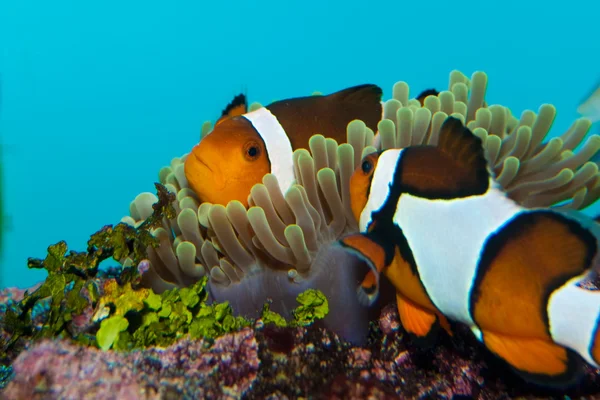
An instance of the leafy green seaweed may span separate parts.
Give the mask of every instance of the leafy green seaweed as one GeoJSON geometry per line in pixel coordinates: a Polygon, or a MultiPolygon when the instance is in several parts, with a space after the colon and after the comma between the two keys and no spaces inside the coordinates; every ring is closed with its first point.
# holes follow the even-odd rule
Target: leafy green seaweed
{"type": "MultiPolygon", "coordinates": [[[[113,310],[108,318],[103,319],[96,337],[99,348],[108,349],[127,350],[157,345],[164,347],[189,334],[191,338],[204,338],[209,340],[226,333],[237,330],[244,326],[248,326],[253,322],[242,317],[235,317],[228,302],[209,305],[205,303],[208,298],[206,287],[208,280],[205,276],[190,288],[177,288],[166,291],[159,295],[155,294],[151,289],[133,290],[129,287],[115,287],[114,291],[109,290],[106,296],[99,300],[103,307],[110,306],[113,310]]],[[[113,282],[107,282],[109,286],[114,286],[113,282]]]]}
{"type": "MultiPolygon", "coordinates": [[[[162,220],[175,218],[176,214],[172,204],[176,198],[163,185],[156,183],[158,200],[153,206],[153,214],[136,228],[120,222],[115,226],[107,225],[91,236],[86,252],[69,251],[64,240],[49,247],[45,260],[30,258],[27,265],[31,268],[46,269],[48,278],[31,293],[26,292],[22,300],[8,308],[1,323],[10,334],[8,342],[0,339],[0,358],[6,360],[9,351],[14,351],[20,339],[69,338],[82,344],[97,346],[102,349],[128,350],[153,346],[167,346],[188,335],[193,339],[204,338],[209,343],[215,337],[252,325],[254,321],[235,315],[228,302],[208,304],[207,277],[203,277],[191,287],[172,289],[156,295],[151,289],[140,287],[141,274],[137,267],[147,256],[148,246],[157,247],[159,242],[150,231],[163,225],[162,220]],[[99,264],[110,257],[119,262],[128,261],[118,274],[113,276],[99,275],[99,264]],[[43,319],[33,311],[45,304],[43,319]]],[[[297,296],[298,306],[293,312],[293,319],[288,322],[280,315],[270,310],[269,303],[265,304],[262,315],[265,324],[273,323],[279,326],[306,326],[325,316],[329,310],[327,299],[319,290],[310,289],[297,296]]]]}
{"type": "Polygon", "coordinates": [[[270,306],[268,302],[263,306],[262,315],[263,322],[266,324],[271,323],[281,327],[286,327],[309,326],[317,320],[322,319],[328,314],[329,310],[328,300],[322,292],[316,289],[308,289],[296,296],[296,301],[300,304],[297,308],[293,310],[293,317],[288,323],[284,317],[277,313],[270,310],[270,306]]]}
{"type": "MultiPolygon", "coordinates": [[[[128,350],[153,346],[160,346],[164,347],[189,334],[192,339],[202,338],[210,340],[229,332],[237,331],[243,327],[252,325],[253,321],[242,317],[233,315],[233,311],[228,302],[207,304],[208,294],[206,287],[208,280],[206,276],[189,288],[176,288],[166,291],[159,295],[148,289],[133,290],[129,285],[118,286],[114,280],[110,280],[105,283],[105,294],[100,300],[98,310],[104,318],[96,337],[98,346],[103,349],[128,350]],[[109,316],[100,312],[104,309],[112,309],[109,316]]],[[[324,318],[328,311],[328,301],[321,291],[309,289],[297,296],[297,300],[300,305],[293,311],[294,318],[288,322],[280,315],[270,310],[268,302],[264,306],[261,318],[265,324],[272,323],[282,327],[308,326],[318,319],[324,318]]]]}
{"type": "Polygon", "coordinates": [[[121,332],[125,332],[129,325],[128,320],[124,316],[118,315],[114,315],[106,319],[102,320],[100,328],[96,335],[96,339],[98,344],[101,349],[106,350],[110,349],[115,342],[118,338],[121,332]]]}
{"type": "Polygon", "coordinates": [[[46,337],[71,337],[84,343],[89,342],[89,336],[71,333],[69,326],[74,316],[81,315],[87,307],[95,307],[99,297],[97,285],[97,276],[100,263],[106,259],[113,258],[118,261],[128,258],[132,261],[132,266],[123,268],[119,277],[121,284],[139,284],[141,277],[136,265],[147,257],[146,250],[149,246],[158,247],[158,240],[152,236],[151,230],[161,226],[163,218],[174,218],[175,210],[172,205],[176,195],[169,192],[163,185],[155,183],[158,200],[153,206],[153,213],[137,229],[121,222],[115,226],[107,225],[90,237],[86,252],[69,251],[64,240],[48,247],[46,259],[29,258],[28,268],[45,269],[48,275],[45,281],[32,293],[26,292],[23,299],[14,307],[8,309],[4,318],[5,329],[11,333],[11,338],[5,343],[1,343],[0,357],[4,357],[20,338],[27,337],[34,339],[46,337]],[[50,301],[49,311],[40,327],[34,327],[32,321],[32,309],[43,301],[50,301]]]}
{"type": "Polygon", "coordinates": [[[293,311],[294,319],[293,321],[300,326],[307,326],[312,324],[315,320],[324,318],[329,313],[329,307],[327,298],[321,291],[313,289],[309,289],[297,295],[296,301],[301,304],[293,311]]]}

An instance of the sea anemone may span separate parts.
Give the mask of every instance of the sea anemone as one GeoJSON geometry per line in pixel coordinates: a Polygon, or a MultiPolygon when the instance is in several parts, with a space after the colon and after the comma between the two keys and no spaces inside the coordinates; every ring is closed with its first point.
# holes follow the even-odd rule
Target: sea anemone
{"type": "Polygon", "coordinates": [[[449,114],[461,119],[478,136],[483,140],[488,160],[494,171],[497,179],[512,199],[527,207],[556,207],[582,209],[594,202],[600,195],[600,177],[597,164],[590,160],[600,148],[600,136],[592,134],[575,154],[574,149],[579,146],[589,131],[591,121],[584,118],[576,120],[566,132],[543,143],[553,123],[556,113],[555,107],[546,103],[540,107],[537,114],[529,110],[524,111],[519,119],[513,116],[509,108],[499,105],[483,106],[488,77],[482,72],[475,73],[470,80],[455,70],[450,76],[450,90],[425,99],[423,107],[417,100],[409,100],[409,88],[405,82],[394,84],[393,99],[385,103],[384,119],[378,127],[381,134],[380,142],[383,148],[396,148],[420,144],[436,144],[439,128],[449,114]]]}
{"type": "MultiPolygon", "coordinates": [[[[597,164],[589,160],[600,148],[600,136],[593,135],[575,152],[591,125],[590,120],[578,119],[565,134],[542,143],[553,122],[556,111],[552,105],[542,105],[537,113],[527,110],[517,120],[506,107],[484,103],[488,76],[478,71],[469,79],[457,70],[450,74],[449,90],[426,97],[422,105],[417,99],[411,99],[408,85],[402,81],[393,86],[393,98],[384,103],[384,118],[378,125],[379,134],[375,135],[362,121],[352,121],[347,127],[347,143],[341,144],[320,134],[312,136],[308,149],[294,151],[296,184],[283,194],[275,177],[270,174],[264,176],[262,183],[254,186],[249,197],[249,210],[236,200],[225,206],[200,203],[195,193],[188,187],[183,168],[186,155],[172,160],[170,166],[161,169],[158,180],[177,196],[174,205],[178,216],[154,232],[161,244],[157,249],[149,248],[150,270],[144,275],[144,283],[159,292],[175,286],[187,286],[208,274],[211,297],[217,301],[229,301],[236,312],[249,317],[258,316],[266,299],[272,300],[271,309],[287,317],[295,305],[296,295],[308,288],[320,289],[329,299],[331,311],[323,323],[350,341],[360,342],[366,337],[368,310],[358,303],[355,290],[360,270],[357,260],[332,244],[342,236],[358,229],[350,208],[349,178],[364,155],[381,148],[400,147],[425,143],[436,144],[440,126],[449,114],[459,118],[484,141],[487,157],[500,182],[510,197],[527,207],[547,206],[580,209],[594,202],[600,195],[600,177],[597,164]]],[[[123,218],[124,222],[137,226],[150,215],[156,198],[152,193],[142,193],[130,204],[130,216],[123,218]]],[[[204,123],[200,137],[210,132],[210,123],[204,123]]]]}

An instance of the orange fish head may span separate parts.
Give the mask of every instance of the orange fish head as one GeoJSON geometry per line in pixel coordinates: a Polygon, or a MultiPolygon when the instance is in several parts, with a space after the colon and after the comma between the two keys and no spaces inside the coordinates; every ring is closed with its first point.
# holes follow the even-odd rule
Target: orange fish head
{"type": "Polygon", "coordinates": [[[357,222],[360,221],[360,216],[367,203],[369,191],[374,172],[379,158],[380,152],[376,152],[368,155],[363,158],[360,164],[356,169],[350,179],[350,192],[351,208],[354,216],[357,222]]]}
{"type": "Polygon", "coordinates": [[[207,202],[224,205],[233,200],[238,200],[247,207],[251,188],[256,184],[261,182],[264,175],[270,172],[270,164],[264,142],[249,121],[244,118],[234,117],[223,121],[217,126],[192,149],[185,162],[184,169],[189,185],[197,194],[201,202],[207,202]]]}

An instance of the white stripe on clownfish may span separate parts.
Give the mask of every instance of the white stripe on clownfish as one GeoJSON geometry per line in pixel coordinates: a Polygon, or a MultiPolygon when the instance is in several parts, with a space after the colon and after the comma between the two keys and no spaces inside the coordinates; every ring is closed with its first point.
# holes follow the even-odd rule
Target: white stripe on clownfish
{"type": "Polygon", "coordinates": [[[293,149],[289,137],[281,125],[276,116],[271,113],[265,106],[241,116],[249,121],[264,141],[271,167],[271,173],[276,176],[281,189],[282,193],[286,193],[295,181],[293,161],[293,149]]]}
{"type": "MultiPolygon", "coordinates": [[[[250,121],[263,140],[266,148],[271,165],[271,173],[276,176],[281,189],[282,193],[286,193],[289,188],[294,184],[295,180],[293,161],[293,149],[288,135],[275,115],[266,107],[262,107],[254,111],[242,115],[242,117],[250,121]]],[[[382,109],[381,120],[384,118],[383,103],[381,100],[382,109]]],[[[375,137],[379,137],[378,130],[375,137]]]]}
{"type": "Polygon", "coordinates": [[[192,148],[192,157],[187,157],[184,170],[189,186],[196,194],[201,202],[225,205],[234,200],[240,201],[244,206],[248,206],[248,197],[253,186],[261,182],[266,173],[277,173],[284,193],[294,183],[290,168],[293,158],[288,143],[292,150],[308,149],[311,137],[316,134],[321,134],[340,143],[346,143],[348,123],[355,119],[361,119],[369,129],[376,131],[382,112],[381,99],[383,91],[377,85],[364,84],[345,89],[325,96],[307,96],[286,99],[272,103],[254,113],[247,113],[247,104],[244,96],[238,96],[226,107],[214,129],[192,148]],[[272,170],[271,161],[276,165],[278,171],[272,170]],[[268,151],[266,140],[269,147],[278,151],[268,151]],[[275,132],[269,132],[274,126],[275,132]],[[281,133],[286,132],[287,139],[281,133]]]}
{"type": "Polygon", "coordinates": [[[368,200],[360,216],[359,227],[360,231],[366,231],[371,218],[372,212],[376,211],[381,208],[386,201],[389,195],[395,171],[397,162],[402,152],[402,149],[391,149],[382,153],[378,162],[378,167],[375,171],[371,182],[368,200]]]}
{"type": "Polygon", "coordinates": [[[599,367],[598,363],[593,360],[591,353],[590,345],[593,341],[600,322],[600,290],[590,290],[582,288],[577,285],[584,277],[580,276],[569,281],[551,294],[547,308],[549,319],[549,326],[552,339],[557,343],[575,350],[590,364],[599,367]],[[580,329],[572,329],[575,325],[580,329]]]}
{"type": "Polygon", "coordinates": [[[466,324],[480,341],[527,379],[551,385],[568,384],[581,375],[581,358],[597,368],[600,362],[600,290],[577,287],[578,283],[598,276],[593,273],[599,262],[600,230],[595,222],[563,212],[546,209],[526,209],[509,199],[493,179],[479,140],[458,119],[448,118],[441,128],[438,146],[414,146],[403,150],[385,151],[365,158],[352,177],[352,206],[354,215],[359,218],[362,233],[346,236],[339,241],[342,246],[365,260],[371,268],[358,291],[368,295],[370,303],[376,297],[378,282],[373,276],[383,272],[396,288],[399,314],[404,328],[416,338],[426,340],[435,336],[435,324],[449,331],[445,317],[466,324]]]}
{"type": "Polygon", "coordinates": [[[470,325],[474,324],[469,308],[470,296],[482,249],[489,235],[502,228],[504,224],[521,211],[520,207],[507,197],[498,185],[490,179],[490,186],[487,192],[481,195],[449,200],[431,200],[414,196],[406,193],[401,196],[397,206],[394,221],[402,230],[411,249],[423,284],[432,301],[445,316],[470,325]],[[444,242],[451,238],[461,238],[461,246],[454,246],[451,254],[444,251],[445,247],[435,245],[444,242]],[[455,275],[440,280],[440,270],[452,271],[455,275]],[[491,208],[495,213],[488,213],[491,208]]]}
{"type": "MultiPolygon", "coordinates": [[[[412,251],[423,284],[434,305],[447,317],[468,324],[477,338],[481,341],[482,335],[472,317],[469,306],[473,283],[477,272],[478,260],[489,236],[499,230],[524,210],[510,200],[495,181],[490,180],[490,189],[482,195],[450,200],[430,200],[404,193],[400,198],[393,221],[403,228],[403,232],[412,251]],[[465,238],[463,247],[455,247],[453,254],[440,254],[434,244],[447,239],[449,237],[465,238]],[[459,272],[460,276],[454,274],[452,279],[439,279],[441,268],[459,272]],[[443,217],[449,214],[465,216],[445,225],[445,229],[438,229],[444,226],[443,217]],[[494,209],[494,214],[476,211],[494,209]]],[[[598,323],[597,318],[600,311],[600,291],[595,292],[583,289],[576,285],[583,277],[577,277],[552,293],[548,306],[551,334],[556,343],[575,349],[592,365],[596,365],[586,347],[591,343],[598,323]],[[576,323],[582,328],[574,336],[572,327],[576,323]]],[[[361,216],[360,231],[366,231],[372,212],[380,210],[388,197],[396,166],[402,152],[401,148],[383,152],[378,161],[378,167],[374,173],[369,198],[361,216]]]]}

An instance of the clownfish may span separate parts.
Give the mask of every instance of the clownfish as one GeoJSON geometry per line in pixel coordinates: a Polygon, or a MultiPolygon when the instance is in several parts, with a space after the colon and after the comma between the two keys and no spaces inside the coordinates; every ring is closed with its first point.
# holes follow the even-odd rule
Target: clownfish
{"type": "Polygon", "coordinates": [[[423,107],[425,100],[428,96],[437,96],[440,94],[439,93],[436,89],[432,88],[431,89],[427,89],[421,92],[416,98],[423,107]]]}
{"type": "Polygon", "coordinates": [[[580,103],[577,109],[577,112],[584,117],[590,119],[592,123],[600,121],[600,82],[598,82],[596,86],[587,95],[580,103]]]}
{"type": "Polygon", "coordinates": [[[246,206],[252,186],[261,182],[264,175],[270,173],[276,176],[283,194],[292,184],[295,179],[292,154],[294,150],[308,147],[310,137],[320,133],[341,143],[346,142],[346,127],[353,119],[360,119],[375,132],[382,117],[382,89],[372,83],[353,87],[325,96],[311,96],[294,98],[275,102],[248,113],[245,96],[240,95],[229,104],[211,132],[194,147],[185,162],[184,169],[189,185],[202,201],[225,205],[232,200],[238,200],[246,206]]]}
{"type": "Polygon", "coordinates": [[[380,274],[384,274],[396,289],[397,306],[402,325],[416,343],[423,342],[430,345],[440,327],[452,334],[449,321],[466,324],[482,344],[527,380],[540,384],[563,386],[575,382],[582,372],[583,360],[598,369],[600,362],[600,292],[588,284],[598,277],[599,224],[581,214],[544,209],[527,209],[508,198],[489,170],[481,140],[456,118],[448,117],[442,125],[437,146],[425,145],[386,150],[365,156],[351,177],[350,190],[352,212],[359,223],[360,232],[341,238],[337,244],[365,261],[369,269],[357,292],[363,303],[372,304],[378,295],[380,274]]]}

